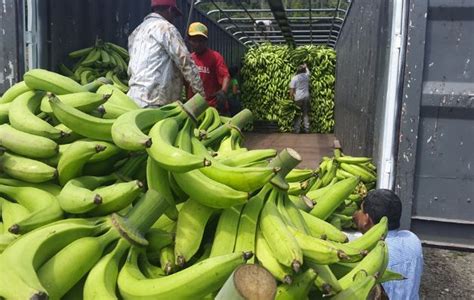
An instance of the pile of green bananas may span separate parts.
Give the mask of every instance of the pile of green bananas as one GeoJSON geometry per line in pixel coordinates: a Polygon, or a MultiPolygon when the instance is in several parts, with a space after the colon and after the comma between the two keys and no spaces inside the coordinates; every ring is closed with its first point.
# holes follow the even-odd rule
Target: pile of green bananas
{"type": "Polygon", "coordinates": [[[293,122],[296,116],[301,113],[295,103],[289,97],[289,84],[296,71],[297,66],[306,63],[311,72],[311,83],[310,87],[311,95],[310,130],[319,133],[329,133],[333,131],[334,125],[334,101],[335,79],[335,67],[336,55],[334,49],[318,46],[303,46],[293,49],[287,46],[265,44],[252,48],[245,55],[241,72],[243,78],[242,91],[242,98],[244,106],[254,112],[256,119],[278,122],[279,127],[282,132],[291,132],[293,128],[293,122]]]}
{"type": "Polygon", "coordinates": [[[310,124],[311,132],[326,133],[333,132],[335,122],[334,118],[335,78],[336,54],[334,49],[320,46],[305,45],[292,50],[290,59],[295,66],[306,64],[311,71],[311,81],[310,85],[311,99],[310,124]]]}
{"type": "Polygon", "coordinates": [[[127,73],[129,57],[128,51],[124,48],[111,42],[105,42],[101,40],[97,40],[94,46],[74,51],[67,56],[72,59],[79,59],[70,70],[65,64],[60,64],[58,67],[61,74],[67,76],[84,85],[93,81],[100,77],[104,77],[112,81],[114,86],[115,86],[124,92],[128,92],[128,77],[127,73]]]}
{"type": "Polygon", "coordinates": [[[289,86],[291,78],[295,71],[295,67],[291,63],[290,58],[291,48],[287,46],[276,46],[269,44],[260,45],[262,46],[250,48],[243,59],[243,66],[241,72],[243,82],[242,85],[242,98],[243,106],[251,110],[257,120],[264,120],[277,122],[279,127],[282,132],[288,132],[293,130],[293,121],[297,112],[297,107],[294,102],[289,97],[289,86]]]}
{"type": "Polygon", "coordinates": [[[329,295],[339,298],[364,299],[377,282],[400,279],[400,275],[387,270],[387,246],[381,240],[388,230],[385,219],[360,238],[348,243],[345,235],[325,220],[356,190],[361,177],[350,176],[326,187],[330,191],[309,211],[302,197],[291,197],[291,182],[302,182],[311,178],[324,180],[326,172],[295,169],[301,158],[294,150],[286,149],[279,153],[272,149],[249,150],[243,147],[241,129],[252,121],[252,113],[246,109],[231,118],[221,117],[214,108],[208,108],[204,98],[197,95],[184,104],[177,102],[158,108],[141,109],[115,87],[98,80],[84,86],[65,76],[37,68],[26,73],[23,81],[10,88],[0,99],[0,146],[4,148],[0,156],[1,233],[0,238],[0,298],[54,299],[76,297],[87,299],[184,299],[213,298],[236,267],[246,263],[258,263],[269,271],[280,283],[275,297],[279,299],[301,299],[312,293],[315,297],[329,295]],[[123,110],[112,110],[108,118],[103,118],[103,108],[111,107],[120,106],[123,110]]]}
{"type": "Polygon", "coordinates": [[[296,202],[300,203],[300,208],[308,212],[326,196],[332,188],[332,186],[343,180],[356,177],[360,179],[357,185],[347,197],[334,204],[330,213],[323,215],[316,215],[339,229],[357,229],[353,221],[352,216],[360,207],[360,203],[370,190],[374,189],[376,184],[376,168],[369,157],[356,157],[345,155],[338,149],[334,149],[334,157],[323,157],[322,161],[317,169],[312,173],[316,176],[309,176],[311,170],[306,170],[307,178],[303,177],[295,181],[291,179],[289,191],[290,197],[296,202]]]}

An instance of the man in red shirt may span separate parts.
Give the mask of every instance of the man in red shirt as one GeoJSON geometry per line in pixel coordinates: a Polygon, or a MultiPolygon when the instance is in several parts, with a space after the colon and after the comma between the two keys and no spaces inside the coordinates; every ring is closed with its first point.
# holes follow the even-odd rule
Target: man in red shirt
{"type": "Polygon", "coordinates": [[[220,53],[208,48],[208,29],[204,24],[197,22],[190,24],[188,31],[189,40],[192,50],[192,57],[199,70],[200,75],[203,85],[207,101],[210,106],[216,107],[221,114],[228,114],[228,106],[226,96],[230,80],[230,75],[224,59],[220,53]]]}

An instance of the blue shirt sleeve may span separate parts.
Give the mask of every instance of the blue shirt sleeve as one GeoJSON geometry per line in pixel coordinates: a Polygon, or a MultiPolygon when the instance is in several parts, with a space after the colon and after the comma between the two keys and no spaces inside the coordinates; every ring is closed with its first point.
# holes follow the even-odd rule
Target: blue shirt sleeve
{"type": "Polygon", "coordinates": [[[383,286],[390,299],[397,300],[415,300],[419,299],[419,290],[423,268],[423,259],[421,243],[416,235],[408,231],[390,231],[387,237],[386,241],[389,248],[389,258],[388,269],[403,275],[407,279],[400,281],[392,281],[384,283],[383,286]]]}

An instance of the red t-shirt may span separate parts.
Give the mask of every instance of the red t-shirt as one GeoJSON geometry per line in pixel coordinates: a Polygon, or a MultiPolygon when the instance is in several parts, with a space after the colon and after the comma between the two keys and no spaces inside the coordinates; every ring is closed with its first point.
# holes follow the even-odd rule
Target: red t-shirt
{"type": "Polygon", "coordinates": [[[216,98],[211,96],[213,95],[222,88],[223,78],[230,77],[229,72],[223,57],[220,53],[211,49],[207,49],[204,53],[200,54],[192,53],[192,57],[199,70],[201,79],[202,80],[207,102],[211,106],[216,107],[217,103],[216,98]]]}

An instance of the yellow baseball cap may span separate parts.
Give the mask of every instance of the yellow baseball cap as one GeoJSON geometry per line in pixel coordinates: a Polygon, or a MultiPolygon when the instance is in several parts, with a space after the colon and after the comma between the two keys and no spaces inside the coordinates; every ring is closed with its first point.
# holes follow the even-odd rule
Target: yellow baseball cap
{"type": "Polygon", "coordinates": [[[199,22],[195,22],[189,25],[188,34],[190,36],[199,36],[197,35],[203,36],[206,38],[208,38],[208,28],[203,24],[199,22]]]}

